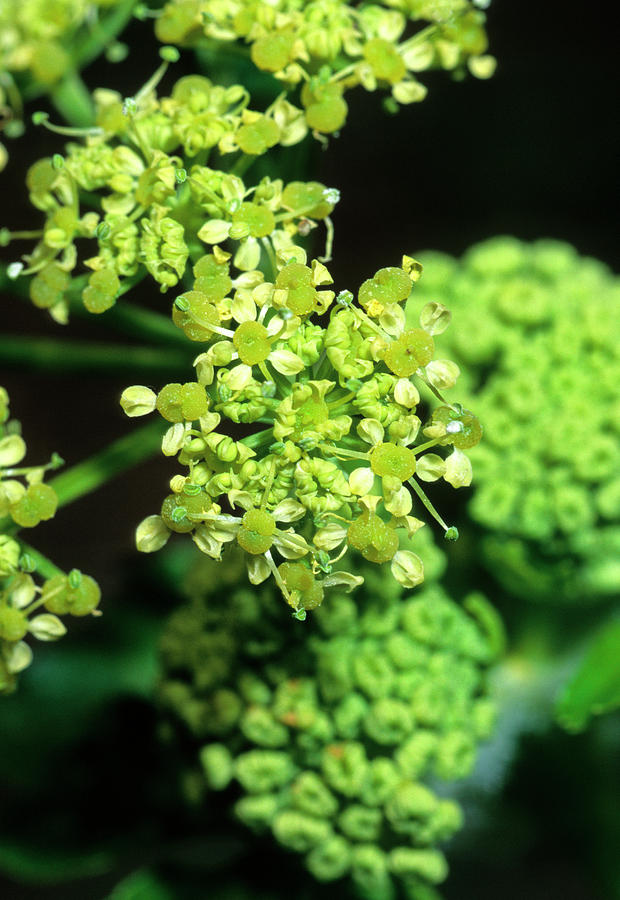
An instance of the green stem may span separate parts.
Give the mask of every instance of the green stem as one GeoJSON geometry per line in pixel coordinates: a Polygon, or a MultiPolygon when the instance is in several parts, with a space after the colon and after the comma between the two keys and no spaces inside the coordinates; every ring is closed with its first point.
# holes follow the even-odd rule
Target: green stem
{"type": "Polygon", "coordinates": [[[351,391],[330,401],[326,404],[332,416],[336,414],[336,410],[344,406],[348,406],[351,401],[356,397],[356,392],[351,391]]]}
{"type": "Polygon", "coordinates": [[[243,154],[237,160],[229,170],[231,174],[235,175],[241,178],[243,177],[251,166],[256,160],[255,156],[243,154]]]}
{"type": "Polygon", "coordinates": [[[117,475],[155,455],[160,448],[163,431],[162,422],[158,420],[150,423],[115,441],[98,453],[86,460],[66,470],[48,482],[57,494],[60,506],[65,505],[96,489],[117,475]]]}
{"type": "Polygon", "coordinates": [[[4,234],[10,241],[17,240],[32,240],[41,238],[44,232],[42,230],[24,231],[10,231],[3,229],[4,234]]]}
{"type": "Polygon", "coordinates": [[[80,127],[88,127],[95,124],[95,111],[91,95],[81,78],[77,70],[71,70],[53,87],[50,93],[50,99],[56,109],[70,125],[80,127]]]}
{"type": "MultiPolygon", "coordinates": [[[[160,344],[174,345],[188,351],[188,339],[182,331],[168,317],[144,308],[122,301],[103,314],[103,321],[125,334],[145,340],[152,340],[160,344]]],[[[88,314],[89,319],[92,314],[88,314]]]]}
{"type": "Polygon", "coordinates": [[[364,460],[367,464],[369,461],[369,454],[351,450],[339,446],[322,443],[317,446],[324,454],[331,456],[336,456],[340,455],[347,458],[364,460]]]}
{"type": "Polygon", "coordinates": [[[34,371],[44,371],[48,373],[79,372],[116,373],[123,371],[143,374],[178,374],[191,367],[191,355],[175,349],[162,350],[148,347],[106,344],[100,343],[92,344],[35,337],[1,336],[0,341],[0,363],[12,366],[25,366],[34,371]]]}
{"type": "MultiPolygon", "coordinates": [[[[269,239],[264,237],[265,238],[261,238],[261,242],[265,248],[267,255],[269,259],[272,271],[272,275],[274,282],[277,277],[278,273],[277,262],[273,247],[269,239]]],[[[285,329],[286,325],[283,326],[285,329]]]]}
{"type": "Polygon", "coordinates": [[[241,438],[239,442],[252,449],[255,449],[260,446],[272,443],[274,440],[273,430],[269,428],[241,438]]]}
{"type": "Polygon", "coordinates": [[[439,444],[439,440],[431,440],[413,448],[412,449],[415,455],[417,455],[439,444]]]}
{"type": "MultiPolygon", "coordinates": [[[[81,291],[88,281],[88,276],[76,276],[68,292],[71,313],[90,320],[100,318],[103,322],[124,333],[145,340],[151,340],[160,344],[182,347],[187,351],[188,347],[188,340],[182,331],[176,327],[169,317],[145,308],[132,305],[123,300],[104,313],[100,317],[96,317],[85,309],[81,301],[81,291]]],[[[0,270],[0,289],[16,295],[23,299],[29,300],[29,281],[25,278],[9,279],[6,273],[6,267],[2,266],[0,270]]]]}
{"type": "Polygon", "coordinates": [[[448,529],[447,525],[436,509],[424,492],[415,480],[412,478],[407,480],[427,510],[446,532],[448,529]]]}
{"type": "Polygon", "coordinates": [[[232,58],[237,57],[249,61],[250,59],[250,47],[235,41],[228,41],[224,46],[222,41],[217,39],[204,36],[193,44],[193,49],[203,54],[206,61],[220,63],[222,57],[227,57],[232,58]]]}
{"type": "MultiPolygon", "coordinates": [[[[131,17],[135,4],[135,0],[126,0],[118,4],[100,21],[90,28],[90,32],[85,40],[80,41],[79,32],[74,41],[74,46],[79,45],[73,56],[72,65],[76,73],[85,67],[100,55],[106,47],[114,41],[116,37],[124,28],[131,17]]],[[[25,101],[31,101],[44,94],[48,91],[48,87],[32,79],[24,87],[22,92],[25,101]]],[[[57,106],[60,112],[67,117],[67,121],[74,122],[74,114],[70,106],[61,108],[57,106]]]]}
{"type": "Polygon", "coordinates": [[[425,375],[420,375],[416,373],[416,377],[418,377],[422,382],[434,395],[438,399],[444,404],[449,406],[453,408],[451,404],[442,396],[438,389],[435,388],[425,375]]]}
{"type": "Polygon", "coordinates": [[[118,34],[122,31],[132,15],[136,0],[126,0],[118,4],[93,28],[90,36],[78,48],[74,56],[74,62],[77,68],[82,68],[98,57],[108,44],[112,43],[118,34]]]}
{"type": "Polygon", "coordinates": [[[50,560],[30,545],[20,539],[20,543],[23,553],[28,555],[33,562],[37,572],[45,578],[50,578],[59,575],[66,574],[50,560]]]}

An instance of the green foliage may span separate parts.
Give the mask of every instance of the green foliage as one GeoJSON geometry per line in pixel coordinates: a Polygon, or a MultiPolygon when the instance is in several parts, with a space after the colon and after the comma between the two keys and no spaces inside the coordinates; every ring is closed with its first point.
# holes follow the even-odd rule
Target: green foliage
{"type": "Polygon", "coordinates": [[[618,708],[620,703],[620,622],[615,617],[603,626],[590,640],[575,673],[564,687],[556,703],[556,717],[563,726],[572,731],[579,731],[584,729],[593,715],[598,715],[618,708]]]}
{"type": "Polygon", "coordinates": [[[235,815],[255,832],[271,832],[280,845],[305,856],[305,865],[319,881],[328,882],[349,875],[365,897],[392,897],[396,881],[410,888],[444,880],[448,867],[438,847],[463,824],[459,806],[429,785],[436,779],[464,778],[472,769],[478,742],[489,734],[494,716],[484,673],[495,656],[486,624],[470,616],[447,596],[436,581],[445,561],[429,540],[429,577],[427,587],[409,597],[395,581],[387,581],[366,565],[361,568],[366,580],[353,601],[345,594],[334,590],[303,629],[286,618],[272,590],[236,587],[241,560],[229,555],[224,585],[214,588],[216,573],[203,562],[190,576],[191,603],[174,613],[160,643],[165,674],[159,700],[181,728],[202,745],[199,755],[208,789],[221,790],[234,782],[235,815]]]}
{"type": "Polygon", "coordinates": [[[620,451],[617,385],[620,381],[620,356],[617,338],[620,328],[620,287],[617,279],[598,261],[580,257],[571,246],[544,240],[529,245],[510,238],[497,238],[471,248],[459,262],[442,254],[422,254],[428,272],[419,289],[422,295],[453,310],[455,327],[442,340],[442,345],[464,368],[462,395],[474,406],[486,431],[483,443],[471,452],[477,487],[468,510],[486,532],[481,548],[490,571],[511,591],[524,597],[560,602],[612,597],[620,587],[620,451]]]}
{"type": "Polygon", "coordinates": [[[461,74],[467,67],[472,74],[481,78],[489,77],[494,71],[495,59],[484,55],[487,48],[484,14],[467,0],[447,0],[441,3],[413,3],[406,0],[392,0],[388,4],[360,5],[333,0],[319,0],[301,4],[295,0],[277,0],[269,3],[239,0],[169,0],[156,23],[156,34],[162,42],[187,46],[200,46],[205,38],[220,41],[240,40],[249,45],[251,60],[261,70],[271,73],[290,91],[302,83],[300,97],[307,126],[316,132],[326,134],[337,132],[345,123],[348,109],[343,93],[359,84],[368,91],[389,89],[391,104],[407,104],[422,101],[428,90],[417,78],[417,73],[437,68],[461,74]],[[410,23],[428,25],[409,37],[410,23]]]}
{"type": "Polygon", "coordinates": [[[173,900],[173,895],[154,873],[147,869],[140,869],[121,881],[108,896],[105,900],[173,900]]]}

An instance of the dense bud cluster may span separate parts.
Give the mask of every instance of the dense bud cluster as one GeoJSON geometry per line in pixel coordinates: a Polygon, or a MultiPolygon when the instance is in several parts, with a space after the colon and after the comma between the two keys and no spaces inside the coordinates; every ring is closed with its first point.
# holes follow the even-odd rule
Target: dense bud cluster
{"type": "Polygon", "coordinates": [[[346,91],[359,84],[369,91],[381,88],[391,90],[390,104],[407,104],[423,100],[428,90],[416,77],[419,73],[436,67],[460,74],[466,67],[477,77],[489,77],[494,71],[494,58],[485,55],[487,44],[484,14],[467,0],[445,0],[439,3],[390,0],[386,3],[356,5],[336,0],[316,0],[302,4],[295,0],[276,0],[266,3],[255,0],[169,0],[156,24],[156,34],[164,43],[198,46],[205,37],[219,41],[240,40],[250,45],[250,58],[259,69],[271,73],[290,90],[301,84],[300,99],[308,127],[319,133],[334,133],[342,127],[347,115],[346,91]],[[410,35],[411,23],[424,28],[410,35]]]}
{"type": "Polygon", "coordinates": [[[49,464],[41,466],[20,466],[27,450],[21,434],[19,422],[9,419],[9,399],[6,390],[0,386],[0,694],[14,689],[18,673],[27,668],[32,660],[32,650],[24,640],[28,635],[42,641],[57,640],[67,632],[58,615],[66,614],[81,616],[94,612],[100,598],[99,589],[93,579],[74,569],[68,576],[60,572],[38,585],[33,576],[37,562],[14,536],[17,528],[32,528],[42,521],[54,517],[57,505],[57,497],[52,487],[43,483],[45,472],[62,464],[62,460],[55,454],[49,464]]]}
{"type": "MultiPolygon", "coordinates": [[[[440,519],[420,485],[441,476],[455,488],[469,485],[473,473],[464,450],[476,444],[482,434],[477,419],[459,404],[443,403],[424,424],[419,388],[431,397],[454,385],[459,367],[446,360],[434,360],[434,336],[448,327],[449,315],[435,316],[433,306],[422,308],[417,327],[407,328],[403,306],[420,275],[420,264],[405,256],[400,267],[383,268],[361,285],[356,303],[351,292],[343,291],[335,297],[328,268],[315,258],[310,265],[300,246],[277,251],[271,281],[258,268],[235,273],[232,257],[216,244],[225,220],[207,223],[214,248],[194,264],[194,284],[173,301],[173,320],[189,339],[203,345],[195,360],[196,381],[166,385],[158,394],[145,385],[134,385],[124,392],[120,402],[129,416],[141,416],[155,410],[171,424],[162,441],[163,454],[177,457],[185,472],[174,476],[159,516],[149,516],[137,529],[137,547],[148,552],[161,548],[172,532],[190,533],[201,551],[218,560],[226,544],[235,543],[245,551],[250,582],[257,585],[272,575],[298,619],[322,602],[326,588],[353,589],[363,580],[352,572],[331,570],[352,548],[375,564],[390,562],[392,575],[407,588],[423,581],[423,561],[409,549],[412,536],[424,523],[414,515],[426,507],[452,539],[457,535],[440,519]],[[252,433],[235,440],[237,424],[255,425],[252,433]],[[445,457],[430,449],[449,451],[445,457]]],[[[310,195],[310,185],[289,185],[284,191],[310,195]]],[[[319,185],[312,213],[323,212],[319,185]]]]}
{"type": "Polygon", "coordinates": [[[474,764],[478,742],[489,735],[495,713],[487,692],[485,674],[502,631],[488,603],[478,594],[465,601],[467,612],[447,596],[436,580],[444,565],[443,556],[428,538],[424,551],[430,583],[412,597],[365,563],[360,567],[367,581],[354,599],[334,590],[301,634],[284,615],[277,597],[269,588],[254,589],[237,587],[238,568],[233,558],[224,576],[201,564],[190,577],[192,602],[174,613],[160,642],[165,676],[159,692],[162,704],[201,747],[199,757],[208,790],[229,788],[236,817],[256,832],[270,832],[281,846],[304,856],[306,868],[320,881],[327,882],[350,876],[361,895],[376,900],[393,897],[396,883],[410,889],[443,881],[448,870],[439,845],[463,825],[460,806],[433,786],[439,780],[467,777],[474,764]]]}
{"type": "MultiPolygon", "coordinates": [[[[455,328],[445,336],[443,347],[463,365],[463,396],[474,405],[485,427],[485,441],[472,453],[476,471],[476,490],[469,506],[472,517],[488,532],[481,546],[490,569],[511,589],[527,598],[580,600],[616,594],[620,588],[617,560],[620,553],[620,410],[617,387],[620,382],[620,282],[601,262],[579,256],[571,246],[547,240],[528,245],[511,238],[498,238],[471,248],[460,261],[435,253],[422,254],[428,274],[419,288],[423,296],[453,309],[455,328]]],[[[409,314],[413,322],[417,311],[412,307],[409,314]]]]}

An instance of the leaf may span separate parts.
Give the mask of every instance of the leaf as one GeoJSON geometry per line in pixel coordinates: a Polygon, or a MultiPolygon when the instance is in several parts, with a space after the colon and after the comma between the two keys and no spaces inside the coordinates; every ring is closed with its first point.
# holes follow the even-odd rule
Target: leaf
{"type": "Polygon", "coordinates": [[[560,725],[570,731],[580,731],[585,729],[591,716],[598,715],[620,707],[620,619],[615,618],[606,623],[591,640],[575,673],[563,689],[556,704],[555,715],[560,725]]]}
{"type": "Polygon", "coordinates": [[[121,881],[108,896],[105,900],[172,900],[172,895],[170,891],[158,878],[153,872],[145,869],[136,871],[121,881]]]}
{"type": "Polygon", "coordinates": [[[0,847],[0,872],[23,883],[42,883],[51,884],[81,878],[93,877],[110,871],[114,864],[114,858],[106,852],[90,851],[83,853],[68,852],[60,849],[50,851],[35,846],[27,847],[3,837],[0,847]]]}

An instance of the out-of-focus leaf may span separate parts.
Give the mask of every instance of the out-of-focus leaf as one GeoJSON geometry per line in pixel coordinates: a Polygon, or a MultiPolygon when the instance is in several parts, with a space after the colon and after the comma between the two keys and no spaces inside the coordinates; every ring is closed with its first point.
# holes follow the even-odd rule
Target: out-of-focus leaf
{"type": "Polygon", "coordinates": [[[591,640],[575,673],[562,691],[556,704],[556,719],[563,727],[571,731],[579,731],[585,728],[591,716],[601,714],[620,707],[620,619],[615,618],[605,624],[591,640]]]}
{"type": "Polygon", "coordinates": [[[160,619],[148,614],[115,610],[117,628],[105,632],[103,626],[96,642],[89,644],[72,635],[60,644],[51,648],[55,653],[44,653],[39,649],[39,663],[22,683],[18,692],[4,699],[0,705],[0,733],[3,737],[0,753],[0,780],[5,777],[15,779],[17,771],[29,779],[41,770],[46,770],[50,753],[82,736],[102,707],[116,697],[123,695],[149,696],[157,676],[157,639],[161,626],[160,619]],[[102,635],[106,636],[105,650],[102,635]]]}
{"type": "Polygon", "coordinates": [[[159,879],[155,873],[147,869],[141,869],[124,878],[113,890],[106,900],[173,900],[173,895],[170,891],[159,879]]]}
{"type": "Polygon", "coordinates": [[[29,847],[3,840],[0,844],[0,871],[19,882],[43,882],[47,884],[100,875],[110,871],[114,864],[113,858],[105,852],[99,852],[80,854],[68,853],[58,850],[51,852],[43,852],[41,848],[29,847]]]}

